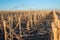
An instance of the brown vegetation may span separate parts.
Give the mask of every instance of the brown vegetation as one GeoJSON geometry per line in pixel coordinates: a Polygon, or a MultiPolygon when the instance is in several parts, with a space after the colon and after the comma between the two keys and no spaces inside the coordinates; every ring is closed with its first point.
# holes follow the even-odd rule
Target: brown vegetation
{"type": "Polygon", "coordinates": [[[45,39],[42,38],[42,39],[39,39],[39,40],[53,40],[54,39],[54,40],[60,40],[58,39],[59,37],[57,38],[57,37],[59,34],[56,34],[60,32],[59,30],[60,30],[60,27],[59,27],[60,26],[59,23],[60,23],[60,21],[58,17],[57,14],[60,14],[60,13],[54,11],[0,11],[0,30],[3,30],[3,33],[4,33],[4,38],[5,40],[14,40],[16,38],[16,40],[21,40],[23,38],[24,40],[27,40],[27,38],[30,39],[28,37],[34,36],[34,35],[43,35],[48,33],[50,36],[49,36],[50,39],[46,38],[45,39]],[[53,36],[52,33],[55,35],[53,36]],[[55,25],[54,23],[56,23],[55,25]],[[58,23],[57,22],[58,21],[58,23]],[[59,28],[57,29],[57,28],[59,28]],[[53,38],[53,37],[55,37],[53,38]],[[56,25],[57,25],[57,26],[56,25]],[[59,30],[58,30],[59,29],[59,30]],[[56,32],[55,32],[56,31],[56,32]],[[52,35],[52,36],[51,35],[52,35]],[[25,38],[26,37],[26,38],[25,38]]]}

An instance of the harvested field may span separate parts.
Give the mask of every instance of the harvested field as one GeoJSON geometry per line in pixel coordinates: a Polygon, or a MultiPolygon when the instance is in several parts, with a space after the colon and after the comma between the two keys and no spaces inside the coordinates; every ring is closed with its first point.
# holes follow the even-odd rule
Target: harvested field
{"type": "Polygon", "coordinates": [[[59,26],[60,22],[60,12],[54,11],[0,11],[0,40],[57,40],[55,39],[59,40],[60,38],[60,34],[59,36],[60,30],[60,26],[59,28],[60,24],[59,26]],[[57,25],[57,26],[56,27],[56,25],[57,25]]]}

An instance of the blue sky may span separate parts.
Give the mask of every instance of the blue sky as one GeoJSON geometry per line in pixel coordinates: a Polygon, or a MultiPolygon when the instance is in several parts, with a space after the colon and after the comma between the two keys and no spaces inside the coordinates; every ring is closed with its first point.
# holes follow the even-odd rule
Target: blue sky
{"type": "Polygon", "coordinates": [[[31,10],[35,9],[33,10],[45,9],[60,9],[60,0],[0,0],[0,10],[26,10],[33,9],[31,10]]]}

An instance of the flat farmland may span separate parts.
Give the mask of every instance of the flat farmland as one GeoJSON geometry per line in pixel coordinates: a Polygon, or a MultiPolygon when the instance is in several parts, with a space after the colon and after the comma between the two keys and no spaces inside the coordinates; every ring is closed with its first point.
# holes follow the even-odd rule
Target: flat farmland
{"type": "Polygon", "coordinates": [[[60,34],[59,36],[60,30],[60,26],[59,28],[60,24],[59,26],[60,22],[60,11],[34,11],[30,10],[28,11],[0,11],[0,40],[53,40],[58,39],[59,40],[60,38],[60,34]],[[56,25],[57,25],[57,26],[56,27],[56,25]],[[56,34],[56,32],[57,32],[57,33],[56,34]]]}

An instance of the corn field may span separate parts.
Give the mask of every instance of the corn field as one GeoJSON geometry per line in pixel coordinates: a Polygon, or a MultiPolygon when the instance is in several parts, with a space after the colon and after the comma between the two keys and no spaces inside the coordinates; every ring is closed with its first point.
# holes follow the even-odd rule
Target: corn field
{"type": "Polygon", "coordinates": [[[60,30],[59,32],[60,28],[59,25],[60,21],[58,17],[57,16],[58,13],[55,11],[0,11],[0,40],[59,40],[59,36],[60,30]]]}

